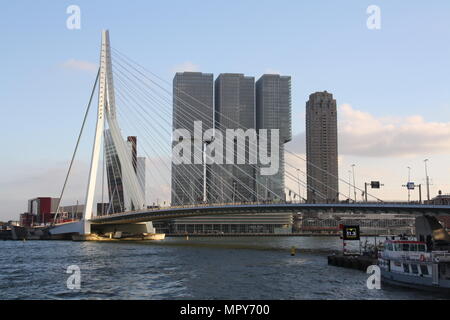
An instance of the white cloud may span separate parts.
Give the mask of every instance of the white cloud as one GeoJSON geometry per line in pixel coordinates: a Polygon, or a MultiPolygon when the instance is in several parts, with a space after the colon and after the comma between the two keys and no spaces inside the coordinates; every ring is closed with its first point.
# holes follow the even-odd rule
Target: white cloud
{"type": "Polygon", "coordinates": [[[98,67],[98,65],[94,63],[86,61],[78,60],[74,59],[70,59],[61,64],[62,67],[66,69],[84,71],[93,72],[97,71],[98,67]]]}
{"type": "Polygon", "coordinates": [[[339,107],[338,113],[339,117],[339,153],[351,155],[377,157],[397,157],[438,154],[447,153],[450,148],[450,122],[426,122],[421,116],[415,115],[404,117],[375,117],[369,113],[356,110],[346,103],[339,107]]]}
{"type": "MultiPolygon", "coordinates": [[[[415,115],[404,117],[376,117],[370,113],[357,110],[347,104],[343,104],[338,109],[338,114],[339,118],[338,125],[338,149],[340,155],[347,155],[373,157],[411,157],[421,155],[428,155],[449,153],[450,147],[450,122],[427,122],[421,116],[415,115]]],[[[305,153],[305,133],[303,132],[294,136],[291,142],[287,145],[287,149],[296,153],[305,153]]]]}
{"type": "MultiPolygon", "coordinates": [[[[433,182],[430,188],[432,198],[442,189],[444,193],[450,191],[450,171],[447,165],[450,146],[450,122],[426,122],[423,117],[416,115],[401,117],[377,117],[369,113],[354,109],[348,103],[339,107],[338,111],[339,121],[338,125],[339,145],[339,168],[340,176],[343,180],[348,181],[352,163],[356,165],[356,183],[359,188],[364,189],[364,182],[375,180],[381,181],[384,185],[380,190],[370,190],[369,193],[385,200],[405,201],[407,197],[407,191],[403,186],[407,180],[407,166],[412,166],[411,180],[422,185],[422,199],[425,199],[425,177],[423,159],[430,158],[428,172],[433,182]]],[[[287,144],[286,149],[305,158],[305,131],[294,136],[291,142],[287,144]]],[[[286,170],[295,175],[295,169],[290,168],[288,164],[304,170],[305,162],[288,154],[286,154],[286,170]]],[[[348,184],[341,180],[339,188],[346,196],[349,192],[348,184]]],[[[286,180],[286,186],[294,190],[298,182],[286,180]]],[[[418,189],[411,194],[412,200],[418,200],[418,189]]],[[[361,192],[357,191],[358,200],[362,199],[361,192]]],[[[353,198],[353,187],[349,193],[353,198]]]]}
{"type": "Polygon", "coordinates": [[[193,63],[188,61],[174,66],[171,68],[171,72],[196,72],[200,70],[199,66],[193,63]]]}

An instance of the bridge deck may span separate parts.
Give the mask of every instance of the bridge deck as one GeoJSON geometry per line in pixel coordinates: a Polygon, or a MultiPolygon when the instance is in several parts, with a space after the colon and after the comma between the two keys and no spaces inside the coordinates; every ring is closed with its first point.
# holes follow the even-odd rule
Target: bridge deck
{"type": "Polygon", "coordinates": [[[107,224],[132,223],[159,220],[164,220],[183,217],[190,217],[206,215],[240,214],[245,213],[252,214],[274,212],[296,212],[315,211],[338,212],[390,213],[421,214],[447,215],[450,214],[450,206],[440,205],[407,204],[391,203],[355,203],[323,204],[297,203],[243,203],[239,204],[212,204],[183,206],[165,207],[126,212],[94,217],[91,219],[91,223],[98,224],[107,224]]]}

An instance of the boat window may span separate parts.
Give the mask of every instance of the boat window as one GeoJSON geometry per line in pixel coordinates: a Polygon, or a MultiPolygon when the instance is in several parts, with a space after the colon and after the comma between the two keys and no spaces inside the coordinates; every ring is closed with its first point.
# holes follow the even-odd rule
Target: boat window
{"type": "Polygon", "coordinates": [[[409,244],[402,244],[402,251],[409,251],[409,244]]]}
{"type": "Polygon", "coordinates": [[[418,246],[418,251],[426,251],[425,246],[426,245],[420,244],[418,246]]]}
{"type": "Polygon", "coordinates": [[[394,244],[395,250],[396,251],[401,251],[401,245],[397,243],[394,244]]]}
{"type": "Polygon", "coordinates": [[[417,244],[411,244],[409,245],[410,251],[417,251],[417,244]]]}
{"type": "Polygon", "coordinates": [[[411,264],[411,267],[412,273],[417,274],[418,274],[418,266],[415,264],[411,264]]]}
{"type": "Polygon", "coordinates": [[[409,265],[407,264],[403,264],[404,271],[405,273],[409,273],[409,265]]]}
{"type": "Polygon", "coordinates": [[[428,269],[429,268],[425,265],[420,265],[420,267],[422,275],[427,275],[429,274],[428,269]]]}

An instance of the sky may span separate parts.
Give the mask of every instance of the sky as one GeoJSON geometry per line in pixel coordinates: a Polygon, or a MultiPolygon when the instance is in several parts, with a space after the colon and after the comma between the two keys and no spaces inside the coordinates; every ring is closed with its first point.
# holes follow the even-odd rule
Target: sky
{"type": "MultiPolygon", "coordinates": [[[[235,72],[257,77],[265,73],[278,73],[292,76],[292,126],[294,138],[287,148],[304,155],[305,103],[312,92],[326,90],[334,95],[338,105],[339,155],[340,177],[347,179],[351,165],[355,164],[357,184],[362,187],[366,181],[380,180],[385,186],[372,192],[384,199],[406,200],[407,191],[400,186],[407,181],[408,165],[411,169],[411,179],[418,183],[425,183],[424,159],[428,159],[432,196],[440,190],[450,194],[450,78],[450,2],[435,0],[432,5],[422,1],[386,1],[382,0],[314,1],[196,1],[41,1],[5,1],[0,12],[0,37],[2,45],[0,52],[0,116],[2,137],[0,141],[0,220],[18,219],[18,214],[26,210],[27,200],[39,196],[58,197],[93,83],[98,62],[101,29],[110,29],[112,46],[170,82],[175,71],[199,71],[217,74],[235,72]],[[68,29],[66,22],[70,15],[66,11],[70,5],[78,5],[81,11],[81,29],[68,29]],[[374,30],[367,27],[369,5],[376,5],[380,8],[381,28],[374,30]]],[[[88,131],[82,142],[74,171],[80,173],[67,191],[77,195],[68,197],[67,202],[83,197],[92,139],[88,131]]],[[[343,183],[339,189],[346,194],[348,186],[343,183]]],[[[87,128],[93,128],[92,119],[87,128]]]]}

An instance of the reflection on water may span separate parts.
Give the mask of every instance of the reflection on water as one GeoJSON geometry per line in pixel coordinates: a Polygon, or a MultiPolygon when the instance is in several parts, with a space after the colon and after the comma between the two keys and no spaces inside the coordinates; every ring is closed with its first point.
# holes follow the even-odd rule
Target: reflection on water
{"type": "Polygon", "coordinates": [[[447,298],[436,294],[394,287],[383,286],[381,290],[369,290],[366,286],[367,275],[360,271],[328,266],[326,256],[330,252],[341,250],[342,242],[336,237],[227,237],[197,238],[192,237],[187,240],[183,238],[171,238],[157,242],[81,242],[59,241],[32,241],[24,242],[0,241],[0,299],[414,299],[447,298]],[[69,276],[66,272],[69,265],[78,265],[81,270],[81,290],[67,290],[66,283],[69,276]],[[297,255],[291,257],[289,249],[294,245],[297,249],[297,255]]]}

